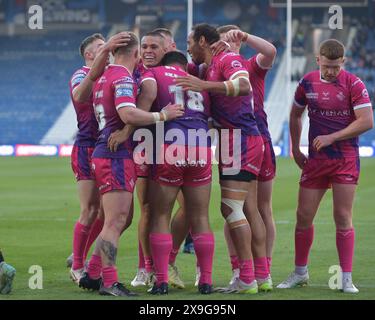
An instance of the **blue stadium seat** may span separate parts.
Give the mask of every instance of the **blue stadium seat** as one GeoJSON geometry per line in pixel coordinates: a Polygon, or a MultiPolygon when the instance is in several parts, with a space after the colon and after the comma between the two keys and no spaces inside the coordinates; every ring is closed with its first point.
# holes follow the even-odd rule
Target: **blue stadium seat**
{"type": "Polygon", "coordinates": [[[78,50],[79,45],[83,38],[96,31],[73,31],[69,33],[63,32],[40,36],[10,37],[0,37],[0,66],[2,76],[0,88],[0,132],[0,144],[9,144],[24,143],[37,144],[56,120],[69,101],[69,91],[68,86],[71,75],[82,63],[78,50]]]}

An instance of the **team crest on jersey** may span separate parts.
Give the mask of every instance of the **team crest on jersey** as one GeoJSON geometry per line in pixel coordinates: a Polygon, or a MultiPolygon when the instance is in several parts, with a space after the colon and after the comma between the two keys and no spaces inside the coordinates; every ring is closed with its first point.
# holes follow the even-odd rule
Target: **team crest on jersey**
{"type": "Polygon", "coordinates": [[[133,85],[130,83],[121,83],[116,85],[116,89],[124,88],[133,89],[133,85]]]}
{"type": "Polygon", "coordinates": [[[233,60],[235,61],[232,61],[231,66],[234,68],[242,68],[242,66],[243,66],[241,62],[237,60],[233,60]]]}
{"type": "Polygon", "coordinates": [[[337,96],[336,96],[340,101],[344,101],[345,100],[345,96],[343,92],[339,92],[341,93],[337,94],[337,96]]]}

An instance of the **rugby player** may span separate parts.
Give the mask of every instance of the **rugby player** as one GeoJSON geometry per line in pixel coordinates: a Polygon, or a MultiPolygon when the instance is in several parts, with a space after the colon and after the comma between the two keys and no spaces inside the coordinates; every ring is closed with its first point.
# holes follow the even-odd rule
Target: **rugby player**
{"type": "Polygon", "coordinates": [[[186,75],[187,59],[181,52],[169,52],[164,57],[162,61],[163,66],[151,69],[145,73],[143,83],[148,85],[147,91],[153,102],[151,111],[159,111],[166,103],[185,103],[185,112],[184,116],[166,124],[165,129],[164,145],[161,150],[162,160],[153,165],[153,180],[157,183],[151,185],[152,194],[151,203],[151,216],[152,214],[150,241],[156,278],[156,282],[151,290],[151,294],[168,294],[168,268],[169,258],[172,247],[172,238],[169,227],[172,209],[178,193],[181,189],[186,201],[185,205],[187,212],[187,225],[191,226],[192,235],[199,263],[201,267],[201,277],[198,289],[201,294],[208,294],[212,292],[212,263],[214,247],[214,238],[208,222],[208,210],[211,186],[211,150],[209,140],[207,142],[209,109],[209,98],[207,93],[200,93],[191,91],[183,92],[181,88],[176,86],[175,78],[186,75]],[[196,131],[201,130],[205,135],[207,141],[188,141],[188,129],[196,131]],[[176,143],[171,146],[172,141],[168,140],[168,130],[176,130],[179,135],[176,143]]]}
{"type": "Polygon", "coordinates": [[[95,183],[95,179],[91,171],[91,158],[97,138],[98,130],[98,124],[96,120],[93,107],[92,90],[93,83],[87,76],[95,59],[98,54],[108,54],[112,50],[125,44],[128,38],[126,34],[120,34],[113,37],[106,44],[104,37],[100,34],[96,33],[84,39],[80,46],[80,53],[85,62],[85,66],[77,70],[73,75],[70,81],[70,92],[72,101],[77,117],[78,131],[71,155],[71,165],[77,181],[81,210],[79,220],[75,223],[73,238],[73,254],[67,260],[67,264],[71,267],[70,274],[72,280],[78,283],[84,269],[84,265],[88,251],[100,232],[103,226],[103,213],[100,209],[100,196],[95,183]]]}
{"type": "Polygon", "coordinates": [[[212,103],[212,115],[216,126],[220,127],[220,151],[219,167],[221,191],[221,212],[224,218],[228,222],[232,239],[239,259],[239,277],[227,288],[226,293],[241,293],[254,294],[258,292],[258,285],[255,279],[251,243],[251,229],[243,210],[245,200],[249,197],[250,201],[256,202],[256,178],[259,173],[263,157],[264,145],[253,114],[252,97],[252,91],[248,72],[246,68],[246,59],[234,52],[224,53],[214,56],[210,45],[219,40],[220,36],[215,28],[207,24],[201,24],[194,27],[188,38],[188,50],[194,62],[198,64],[206,63],[208,67],[204,81],[191,75],[177,78],[176,83],[186,90],[210,92],[212,103]],[[228,155],[233,155],[231,160],[228,155]]]}
{"type": "MultiPolygon", "coordinates": [[[[137,196],[141,210],[138,225],[138,238],[139,242],[138,249],[139,257],[137,274],[130,284],[135,287],[146,285],[150,285],[152,281],[153,265],[148,237],[149,237],[150,215],[149,209],[148,190],[149,165],[145,164],[136,164],[137,174],[138,178],[136,186],[137,196]]],[[[156,67],[160,62],[167,50],[167,45],[164,37],[159,31],[153,31],[146,34],[141,40],[141,62],[136,71],[136,77],[140,87],[141,87],[140,80],[148,68],[156,67]]],[[[115,137],[112,137],[114,143],[116,142],[115,137]]],[[[146,88],[142,88],[141,91],[146,91],[146,88]]],[[[139,155],[135,153],[134,156],[136,157],[139,155]]]]}
{"type": "MultiPolygon", "coordinates": [[[[269,42],[261,38],[251,35],[240,30],[238,26],[232,25],[226,25],[217,29],[222,39],[228,42],[231,46],[231,51],[239,54],[243,42],[258,52],[258,53],[248,60],[247,66],[253,91],[254,103],[254,113],[258,128],[262,136],[265,149],[263,160],[260,172],[257,178],[257,203],[251,199],[246,199],[244,207],[244,212],[251,226],[252,232],[252,249],[254,257],[254,263],[255,275],[258,285],[260,291],[271,291],[273,286],[270,274],[270,268],[272,256],[273,245],[275,237],[275,225],[272,214],[272,186],[275,175],[276,168],[275,155],[273,149],[271,137],[268,129],[267,116],[264,110],[265,78],[268,71],[272,66],[276,56],[276,48],[269,42]]],[[[225,222],[224,231],[230,257],[233,273],[231,284],[238,275],[239,271],[238,266],[238,259],[230,235],[228,224],[225,222]]]]}
{"type": "Polygon", "coordinates": [[[334,39],[329,39],[321,43],[316,61],[320,69],[306,74],[299,83],[290,115],[290,130],[293,156],[298,166],[302,171],[300,182],[295,233],[295,269],[286,280],[276,287],[281,288],[293,288],[299,286],[306,285],[309,279],[308,266],[308,259],[314,236],[314,228],[313,221],[323,197],[328,189],[332,187],[333,203],[333,215],[336,227],[336,243],[342,274],[342,281],[341,285],[343,293],[359,293],[352,280],[352,267],[354,251],[355,232],[352,219],[352,211],[356,188],[359,179],[360,167],[358,136],[373,127],[373,114],[369,94],[363,82],[356,76],[343,69],[345,52],[344,44],[334,39]],[[300,150],[300,140],[302,128],[302,116],[307,106],[310,120],[309,137],[309,153],[307,158],[300,150]]]}

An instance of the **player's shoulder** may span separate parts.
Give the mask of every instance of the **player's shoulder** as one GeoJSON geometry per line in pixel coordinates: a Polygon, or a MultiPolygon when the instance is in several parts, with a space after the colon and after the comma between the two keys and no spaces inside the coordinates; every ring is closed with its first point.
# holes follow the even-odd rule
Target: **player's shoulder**
{"type": "Polygon", "coordinates": [[[356,75],[346,70],[342,70],[340,75],[341,79],[342,77],[348,85],[349,87],[353,87],[357,85],[359,85],[363,86],[364,84],[364,82],[356,75]]]}
{"type": "Polygon", "coordinates": [[[259,54],[254,54],[256,55],[253,55],[248,59],[245,60],[244,63],[247,68],[248,69],[253,72],[259,70],[264,70],[268,71],[268,69],[262,67],[259,62],[258,60],[259,58],[259,54]]]}
{"type": "Polygon", "coordinates": [[[109,65],[106,70],[105,72],[108,77],[113,78],[114,83],[121,82],[135,83],[133,76],[132,75],[126,67],[119,65],[109,65]]]}
{"type": "Polygon", "coordinates": [[[83,66],[74,71],[73,76],[74,77],[76,75],[87,75],[89,73],[90,69],[90,68],[86,66],[83,66]]]}
{"type": "Polygon", "coordinates": [[[228,62],[236,64],[241,64],[241,66],[245,64],[247,60],[241,55],[237,53],[233,52],[223,52],[216,56],[216,61],[220,63],[221,62],[228,62]]]}
{"type": "Polygon", "coordinates": [[[90,69],[90,68],[84,66],[76,70],[73,74],[71,78],[71,81],[73,86],[77,83],[82,81],[87,75],[90,69]]]}

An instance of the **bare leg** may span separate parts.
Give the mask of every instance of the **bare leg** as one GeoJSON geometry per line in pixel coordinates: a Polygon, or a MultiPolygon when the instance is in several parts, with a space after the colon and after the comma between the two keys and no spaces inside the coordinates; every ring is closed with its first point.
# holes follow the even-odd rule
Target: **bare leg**
{"type": "Polygon", "coordinates": [[[272,205],[272,194],[273,180],[269,181],[263,182],[258,181],[258,190],[257,194],[258,204],[258,208],[261,216],[264,222],[266,230],[266,253],[268,258],[272,258],[273,252],[274,243],[276,236],[276,228],[273,216],[272,205]]]}

